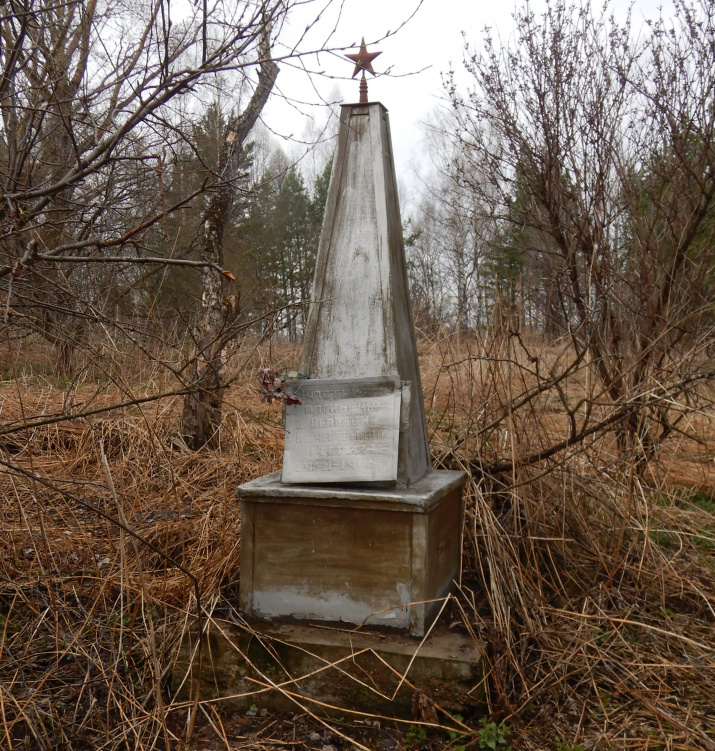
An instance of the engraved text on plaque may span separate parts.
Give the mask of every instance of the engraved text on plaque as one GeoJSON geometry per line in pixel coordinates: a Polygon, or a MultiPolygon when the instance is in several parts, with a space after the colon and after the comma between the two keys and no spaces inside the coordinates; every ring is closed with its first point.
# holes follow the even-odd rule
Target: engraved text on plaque
{"type": "Polygon", "coordinates": [[[289,385],[291,392],[301,399],[302,405],[285,406],[285,422],[286,432],[282,479],[283,483],[323,483],[396,480],[397,474],[398,447],[401,395],[399,379],[389,377],[348,379],[323,379],[292,381],[289,385]]]}

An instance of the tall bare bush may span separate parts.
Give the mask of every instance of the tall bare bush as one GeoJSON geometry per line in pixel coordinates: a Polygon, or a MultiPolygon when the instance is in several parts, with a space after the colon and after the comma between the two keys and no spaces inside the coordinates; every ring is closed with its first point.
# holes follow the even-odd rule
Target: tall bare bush
{"type": "MultiPolygon", "coordinates": [[[[595,15],[588,3],[549,2],[540,16],[527,5],[517,11],[517,32],[513,43],[501,46],[487,33],[483,54],[467,50],[465,65],[472,87],[463,92],[452,77],[449,92],[452,109],[450,133],[456,155],[453,167],[454,178],[475,197],[473,202],[523,257],[532,259],[523,283],[547,283],[552,292],[529,298],[559,305],[558,318],[550,309],[540,318],[557,321],[577,360],[588,359],[598,390],[570,410],[572,442],[589,436],[598,405],[616,409],[611,425],[616,429],[622,455],[633,456],[641,468],[657,454],[660,443],[683,423],[683,405],[697,401],[697,384],[712,378],[715,203],[715,25],[711,3],[677,0],[672,19],[660,18],[636,34],[628,17],[622,24],[605,11],[595,15]]],[[[525,316],[512,319],[516,329],[525,316]]]]}

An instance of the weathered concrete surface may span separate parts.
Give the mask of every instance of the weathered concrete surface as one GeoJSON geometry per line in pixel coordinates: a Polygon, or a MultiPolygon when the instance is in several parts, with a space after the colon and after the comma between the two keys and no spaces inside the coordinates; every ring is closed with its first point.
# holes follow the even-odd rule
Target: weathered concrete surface
{"type": "MultiPolygon", "coordinates": [[[[484,671],[479,645],[466,635],[441,627],[435,629],[422,644],[419,639],[391,634],[349,631],[302,625],[272,625],[252,623],[246,627],[220,621],[210,627],[203,661],[201,699],[217,699],[239,711],[254,706],[274,712],[296,712],[305,707],[320,715],[347,716],[353,711],[406,719],[412,718],[412,699],[416,688],[427,691],[442,710],[467,715],[480,710],[484,697],[483,683],[484,671]],[[271,684],[281,687],[262,690],[271,684]]],[[[174,691],[178,690],[192,662],[197,666],[195,637],[184,642],[173,678],[174,691]]],[[[182,694],[187,697],[191,679],[183,682],[182,694]]]]}
{"type": "Polygon", "coordinates": [[[408,489],[390,488],[378,488],[356,484],[340,486],[308,485],[287,485],[281,482],[281,472],[277,471],[260,477],[243,484],[237,488],[238,499],[250,499],[259,502],[273,502],[273,499],[303,499],[307,503],[313,500],[327,502],[342,507],[347,500],[356,506],[368,508],[388,508],[405,511],[413,511],[415,506],[425,510],[439,501],[456,487],[463,487],[466,481],[466,474],[460,471],[446,470],[437,470],[424,477],[408,489]]]}
{"type": "Polygon", "coordinates": [[[287,486],[280,482],[279,472],[240,486],[242,525],[240,605],[242,612],[263,620],[286,618],[399,628],[421,637],[430,626],[440,607],[440,599],[453,589],[460,576],[462,521],[462,491],[467,475],[454,471],[439,471],[428,474],[408,490],[323,486],[287,486]]]}
{"type": "Polygon", "coordinates": [[[337,153],[334,161],[316,265],[313,294],[304,340],[301,371],[313,378],[323,379],[394,376],[409,384],[409,404],[403,407],[411,417],[400,434],[397,479],[398,486],[407,487],[430,471],[430,458],[413,322],[410,309],[403,239],[387,110],[379,102],[365,105],[346,105],[342,107],[337,153]]]}

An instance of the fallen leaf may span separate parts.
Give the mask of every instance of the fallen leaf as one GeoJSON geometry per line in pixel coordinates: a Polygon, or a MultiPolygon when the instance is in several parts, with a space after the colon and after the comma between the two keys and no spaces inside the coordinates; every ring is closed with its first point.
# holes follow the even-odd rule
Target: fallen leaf
{"type": "Polygon", "coordinates": [[[413,695],[412,704],[412,712],[415,719],[430,723],[436,724],[438,720],[437,714],[434,702],[431,696],[423,690],[418,688],[413,695]]]}

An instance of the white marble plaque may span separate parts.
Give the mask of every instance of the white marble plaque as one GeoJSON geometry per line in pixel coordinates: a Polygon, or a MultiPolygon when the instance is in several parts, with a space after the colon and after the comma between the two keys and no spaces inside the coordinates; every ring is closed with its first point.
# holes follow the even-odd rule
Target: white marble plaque
{"type": "Polygon", "coordinates": [[[303,380],[290,382],[287,387],[302,401],[301,405],[285,406],[285,444],[282,477],[283,483],[326,483],[388,481],[396,480],[397,474],[401,395],[399,379],[389,377],[303,380]]]}

